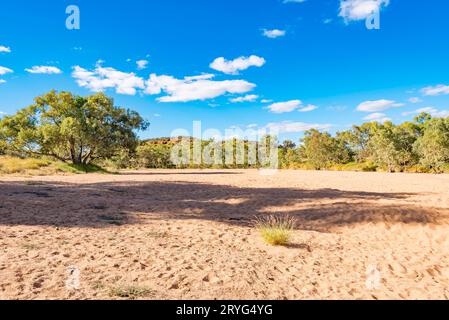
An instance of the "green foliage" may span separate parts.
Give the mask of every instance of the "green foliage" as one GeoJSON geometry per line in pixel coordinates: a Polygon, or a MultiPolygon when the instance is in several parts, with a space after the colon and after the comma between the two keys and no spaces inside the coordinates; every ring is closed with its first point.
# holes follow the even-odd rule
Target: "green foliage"
{"type": "Polygon", "coordinates": [[[119,151],[123,149],[134,150],[138,143],[135,131],[139,129],[145,129],[148,125],[137,113],[126,109],[115,107],[112,99],[101,93],[86,97],[76,96],[68,92],[60,92],[52,91],[35,99],[35,104],[21,110],[14,115],[4,117],[0,122],[0,136],[4,139],[9,150],[19,155],[44,155],[51,156],[63,161],[70,161],[75,164],[89,164],[92,160],[112,157],[119,151]]]}
{"type": "Polygon", "coordinates": [[[418,138],[414,146],[414,149],[419,156],[420,162],[423,166],[437,172],[442,172],[444,167],[449,161],[449,118],[444,119],[428,119],[423,124],[424,129],[423,131],[423,135],[418,138]]]}
{"type": "Polygon", "coordinates": [[[414,125],[409,123],[405,123],[399,126],[395,126],[390,122],[386,122],[386,123],[378,127],[369,142],[374,162],[378,166],[387,168],[388,172],[393,172],[397,170],[402,171],[404,167],[415,164],[416,155],[413,152],[413,145],[417,138],[416,133],[416,129],[414,125]]]}
{"type": "Polygon", "coordinates": [[[344,163],[350,161],[351,157],[350,154],[350,150],[344,141],[338,138],[334,138],[329,133],[311,129],[313,130],[306,131],[303,140],[302,139],[303,144],[301,148],[301,153],[305,160],[312,164],[316,170],[329,168],[332,164],[344,163]]]}
{"type": "Polygon", "coordinates": [[[171,155],[172,145],[168,144],[158,144],[147,142],[137,148],[137,155],[139,160],[139,164],[144,167],[149,168],[170,168],[174,167],[170,159],[171,155]]]}
{"type": "Polygon", "coordinates": [[[108,171],[98,166],[91,164],[71,164],[62,162],[58,162],[56,166],[58,170],[62,172],[75,174],[86,173],[109,173],[108,171]]]}
{"type": "Polygon", "coordinates": [[[369,143],[377,129],[379,128],[380,124],[376,122],[368,122],[370,123],[365,123],[360,126],[353,126],[351,130],[344,131],[337,134],[337,136],[351,151],[351,155],[355,161],[361,163],[365,162],[371,158],[372,154],[372,150],[369,143]]]}
{"type": "Polygon", "coordinates": [[[337,171],[346,171],[367,172],[373,172],[377,171],[378,167],[372,162],[366,162],[362,163],[356,162],[351,162],[343,164],[336,164],[331,167],[330,170],[337,171]]]}

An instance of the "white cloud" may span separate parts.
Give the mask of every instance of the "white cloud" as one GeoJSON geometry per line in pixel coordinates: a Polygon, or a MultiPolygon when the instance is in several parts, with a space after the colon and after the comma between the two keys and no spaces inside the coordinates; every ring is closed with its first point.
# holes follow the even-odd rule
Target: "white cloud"
{"type": "Polygon", "coordinates": [[[291,100],[291,101],[275,103],[268,106],[268,108],[271,112],[276,113],[283,113],[292,112],[300,108],[302,104],[302,101],[298,100],[291,100]]]}
{"type": "Polygon", "coordinates": [[[370,101],[366,101],[357,106],[357,111],[368,112],[375,112],[387,110],[392,108],[404,106],[404,104],[400,103],[396,103],[395,101],[382,99],[383,100],[370,101]]]}
{"type": "Polygon", "coordinates": [[[239,97],[231,99],[230,98],[230,102],[235,103],[248,102],[252,102],[256,101],[259,97],[258,95],[247,95],[245,96],[239,97]]]}
{"type": "Polygon", "coordinates": [[[413,97],[407,100],[409,101],[409,102],[414,104],[422,102],[422,101],[423,100],[418,97],[413,97]]]}
{"type": "Polygon", "coordinates": [[[50,66],[34,66],[30,69],[25,69],[28,73],[37,74],[61,74],[62,72],[59,68],[50,66]]]}
{"type": "Polygon", "coordinates": [[[375,12],[379,12],[383,6],[387,7],[391,1],[388,0],[340,0],[340,9],[339,16],[343,17],[345,20],[347,22],[355,20],[363,20],[367,18],[375,12]]]}
{"type": "Polygon", "coordinates": [[[89,71],[79,66],[73,67],[72,77],[76,79],[77,84],[94,92],[98,92],[103,91],[109,88],[114,88],[117,94],[135,95],[138,89],[145,89],[145,81],[133,73],[127,73],[119,71],[113,68],[106,68],[101,66],[101,63],[97,63],[97,67],[93,71],[89,71]]]}
{"type": "Polygon", "coordinates": [[[271,130],[275,131],[279,133],[296,133],[301,132],[312,129],[323,130],[329,129],[333,126],[329,124],[311,124],[300,122],[284,121],[282,122],[274,123],[270,123],[264,127],[264,129],[271,130]]]}
{"type": "Polygon", "coordinates": [[[11,53],[11,51],[10,47],[2,46],[0,46],[0,53],[11,53]]]}
{"type": "Polygon", "coordinates": [[[271,30],[263,29],[263,36],[274,39],[275,38],[282,37],[286,35],[286,31],[285,30],[273,29],[271,30]]]}
{"type": "Polygon", "coordinates": [[[210,80],[212,75],[205,75],[190,77],[186,77],[183,79],[177,79],[171,76],[165,75],[159,76],[155,74],[151,74],[150,78],[146,83],[145,93],[152,95],[160,94],[163,92],[168,95],[157,99],[159,102],[185,102],[198,100],[202,100],[202,101],[218,97],[228,93],[233,94],[242,94],[251,91],[257,86],[244,80],[232,80],[218,81],[210,80]]]}
{"type": "Polygon", "coordinates": [[[267,108],[273,113],[283,113],[292,112],[296,110],[300,112],[309,112],[318,109],[318,107],[314,105],[310,104],[306,106],[304,106],[302,101],[300,100],[293,100],[289,101],[270,104],[267,108]]]}
{"type": "Polygon", "coordinates": [[[417,115],[423,113],[428,113],[432,115],[433,117],[438,118],[444,118],[449,117],[449,110],[441,110],[441,111],[433,107],[424,107],[426,108],[421,108],[413,111],[407,112],[402,113],[403,116],[407,116],[415,114],[417,115]]]}
{"type": "Polygon", "coordinates": [[[390,121],[392,120],[385,115],[387,114],[381,113],[373,113],[363,118],[363,120],[374,121],[383,122],[390,121]]]}
{"type": "Polygon", "coordinates": [[[233,60],[227,60],[223,57],[217,58],[210,64],[210,68],[215,70],[220,71],[226,74],[237,75],[240,71],[245,70],[253,66],[258,67],[262,67],[266,63],[265,59],[254,55],[249,56],[251,57],[240,57],[233,60]]]}
{"type": "Polygon", "coordinates": [[[310,112],[315,110],[319,108],[318,107],[314,105],[310,104],[304,107],[299,109],[300,112],[310,112]]]}
{"type": "Polygon", "coordinates": [[[138,71],[139,70],[143,70],[147,68],[149,63],[149,61],[147,60],[139,60],[137,61],[136,62],[138,71]]]}
{"type": "Polygon", "coordinates": [[[443,85],[442,84],[435,86],[431,86],[423,88],[421,91],[425,96],[432,96],[445,95],[449,94],[449,85],[443,85]]]}
{"type": "Polygon", "coordinates": [[[332,20],[334,19],[328,18],[326,19],[325,19],[322,21],[324,25],[325,24],[329,24],[334,21],[332,20]]]}
{"type": "Polygon", "coordinates": [[[2,84],[6,83],[6,80],[0,79],[0,84],[2,84]]]}
{"type": "Polygon", "coordinates": [[[262,99],[261,102],[264,103],[270,103],[274,101],[270,99],[269,99],[262,99]]]}
{"type": "Polygon", "coordinates": [[[4,75],[8,73],[13,73],[13,70],[10,69],[2,66],[0,66],[0,76],[4,75]]]}

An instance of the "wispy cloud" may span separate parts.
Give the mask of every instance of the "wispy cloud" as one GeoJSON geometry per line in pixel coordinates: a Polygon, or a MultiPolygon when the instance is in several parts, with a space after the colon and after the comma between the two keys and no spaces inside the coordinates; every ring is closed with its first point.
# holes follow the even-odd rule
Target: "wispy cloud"
{"type": "Polygon", "coordinates": [[[382,122],[391,121],[391,118],[388,118],[386,114],[382,113],[373,113],[363,118],[363,120],[374,121],[382,122]]]}
{"type": "Polygon", "coordinates": [[[408,102],[415,104],[422,102],[423,100],[418,97],[413,97],[407,100],[410,101],[408,102]]]}
{"type": "Polygon", "coordinates": [[[314,105],[310,104],[311,105],[304,106],[302,101],[300,100],[290,100],[290,101],[274,103],[268,106],[267,108],[273,113],[286,113],[296,111],[296,110],[300,112],[309,112],[318,109],[318,107],[314,105]]]}
{"type": "Polygon", "coordinates": [[[62,72],[59,68],[51,66],[34,66],[31,68],[25,69],[26,72],[34,74],[61,74],[62,72]]]}
{"type": "Polygon", "coordinates": [[[375,112],[384,111],[393,108],[404,106],[404,104],[395,102],[396,101],[390,100],[381,99],[381,100],[370,101],[366,101],[358,105],[357,110],[357,111],[366,112],[375,112]]]}
{"type": "Polygon", "coordinates": [[[318,107],[314,105],[310,104],[306,106],[298,109],[299,112],[310,112],[315,110],[319,108],[318,107]]]}
{"type": "Polygon", "coordinates": [[[271,30],[263,29],[263,33],[262,31],[263,36],[274,39],[275,38],[282,37],[286,35],[286,31],[285,30],[273,29],[271,30]]]}
{"type": "Polygon", "coordinates": [[[0,66],[0,76],[10,73],[13,73],[13,70],[6,67],[0,66]]]}
{"type": "Polygon", "coordinates": [[[423,88],[421,91],[425,96],[432,96],[445,95],[449,94],[449,85],[445,85],[441,84],[436,86],[431,86],[423,88]]]}
{"type": "Polygon", "coordinates": [[[417,115],[423,113],[427,113],[432,115],[433,117],[438,118],[444,118],[449,117],[449,110],[439,110],[433,107],[424,107],[426,108],[421,108],[413,111],[407,112],[402,113],[403,116],[407,116],[416,114],[417,115]]]}
{"type": "Polygon", "coordinates": [[[239,74],[239,72],[247,69],[251,67],[262,67],[266,62],[264,58],[253,55],[249,56],[251,57],[246,57],[242,56],[233,60],[227,60],[223,57],[217,58],[210,64],[210,68],[222,72],[226,74],[235,75],[239,74]]]}

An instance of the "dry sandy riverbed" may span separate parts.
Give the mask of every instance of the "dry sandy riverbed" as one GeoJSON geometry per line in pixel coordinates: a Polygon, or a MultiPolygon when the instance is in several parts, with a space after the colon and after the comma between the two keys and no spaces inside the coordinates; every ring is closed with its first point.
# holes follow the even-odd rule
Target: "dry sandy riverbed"
{"type": "Polygon", "coordinates": [[[348,299],[449,299],[449,175],[282,171],[273,176],[264,176],[255,171],[129,171],[119,175],[92,175],[33,177],[0,177],[0,299],[117,299],[121,288],[146,288],[138,294],[145,299],[348,299]],[[255,216],[275,212],[296,216],[298,226],[291,247],[271,247],[265,244],[250,223],[255,216]],[[80,282],[76,283],[78,269],[80,282]]]}

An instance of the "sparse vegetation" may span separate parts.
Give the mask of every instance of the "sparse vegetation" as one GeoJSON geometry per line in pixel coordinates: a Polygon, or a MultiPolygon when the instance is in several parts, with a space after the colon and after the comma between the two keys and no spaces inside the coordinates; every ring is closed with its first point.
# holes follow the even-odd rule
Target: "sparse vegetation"
{"type": "Polygon", "coordinates": [[[32,250],[37,250],[41,248],[39,245],[32,243],[23,243],[22,246],[23,249],[31,251],[32,250]]]}
{"type": "Polygon", "coordinates": [[[92,164],[82,165],[71,164],[55,160],[47,159],[24,158],[9,156],[0,156],[0,174],[40,175],[49,175],[65,173],[73,174],[92,173],[107,173],[109,172],[98,166],[92,164]]]}
{"type": "Polygon", "coordinates": [[[44,167],[48,167],[51,163],[51,161],[30,158],[26,159],[22,159],[13,157],[7,157],[0,157],[0,174],[9,174],[22,173],[33,170],[38,170],[44,167]]]}
{"type": "Polygon", "coordinates": [[[125,286],[121,286],[110,288],[109,295],[112,297],[124,298],[129,299],[135,299],[150,296],[154,294],[154,290],[151,289],[145,286],[129,285],[125,286]]]}
{"type": "Polygon", "coordinates": [[[101,290],[105,289],[106,286],[105,285],[102,281],[98,280],[96,281],[94,281],[91,286],[93,288],[91,289],[97,290],[101,290]]]}
{"type": "Polygon", "coordinates": [[[272,215],[262,218],[256,218],[256,226],[265,242],[271,245],[278,246],[285,246],[289,244],[291,239],[292,233],[295,227],[296,222],[293,217],[287,216],[281,216],[272,215]]]}
{"type": "Polygon", "coordinates": [[[147,233],[148,237],[157,238],[166,238],[170,235],[167,232],[163,231],[152,231],[147,233]]]}

